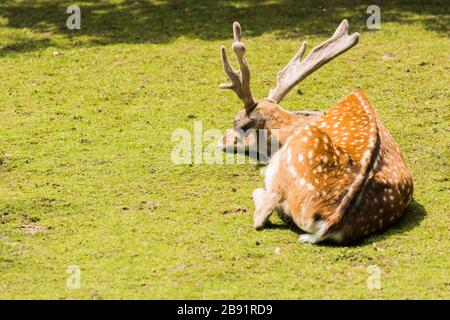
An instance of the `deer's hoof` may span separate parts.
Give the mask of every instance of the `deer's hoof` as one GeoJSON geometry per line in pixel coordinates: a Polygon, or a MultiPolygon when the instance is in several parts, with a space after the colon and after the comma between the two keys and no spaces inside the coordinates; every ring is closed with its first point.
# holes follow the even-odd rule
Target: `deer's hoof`
{"type": "Polygon", "coordinates": [[[264,223],[262,223],[254,222],[254,225],[253,225],[256,231],[257,230],[262,230],[264,227],[264,223]]]}
{"type": "Polygon", "coordinates": [[[253,225],[256,230],[260,230],[264,228],[268,221],[265,219],[256,215],[254,215],[254,221],[253,225]]]}

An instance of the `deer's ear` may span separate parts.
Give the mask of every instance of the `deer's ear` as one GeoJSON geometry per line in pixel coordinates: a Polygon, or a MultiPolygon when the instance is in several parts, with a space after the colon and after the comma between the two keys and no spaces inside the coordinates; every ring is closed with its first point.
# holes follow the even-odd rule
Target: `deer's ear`
{"type": "Polygon", "coordinates": [[[250,118],[245,118],[243,119],[242,119],[235,121],[233,125],[234,129],[238,132],[244,132],[244,133],[249,129],[253,128],[256,121],[250,118]]]}

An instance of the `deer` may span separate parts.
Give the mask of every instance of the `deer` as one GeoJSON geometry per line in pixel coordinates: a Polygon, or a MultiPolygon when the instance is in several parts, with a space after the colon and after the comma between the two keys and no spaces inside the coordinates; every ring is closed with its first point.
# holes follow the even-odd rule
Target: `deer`
{"type": "Polygon", "coordinates": [[[257,188],[251,193],[254,204],[253,225],[256,230],[260,230],[270,223],[269,217],[277,209],[281,209],[284,215],[305,233],[300,235],[299,241],[313,244],[328,241],[346,245],[382,230],[399,220],[412,198],[413,192],[413,180],[399,147],[389,131],[384,125],[363,91],[356,91],[326,111],[309,114],[305,112],[289,112],[279,105],[290,90],[315,71],[359,43],[359,33],[348,34],[348,20],[343,20],[331,38],[313,48],[307,56],[303,58],[308,43],[303,42],[299,50],[277,76],[276,87],[269,91],[268,97],[258,100],[253,98],[250,86],[250,69],[245,56],[246,48],[241,38],[241,28],[238,22],[233,23],[233,40],[232,49],[239,65],[239,70],[234,70],[228,59],[225,48],[221,46],[221,56],[224,70],[232,83],[221,84],[220,88],[234,91],[245,107],[236,114],[232,127],[219,142],[222,147],[245,148],[254,142],[244,133],[251,129],[257,131],[265,130],[271,141],[276,140],[280,147],[271,156],[265,172],[264,188],[257,188]]]}

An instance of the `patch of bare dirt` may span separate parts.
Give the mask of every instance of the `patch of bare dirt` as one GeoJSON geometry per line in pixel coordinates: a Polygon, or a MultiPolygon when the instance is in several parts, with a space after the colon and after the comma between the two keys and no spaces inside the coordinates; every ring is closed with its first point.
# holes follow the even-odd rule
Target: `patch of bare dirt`
{"type": "Polygon", "coordinates": [[[32,224],[24,224],[19,227],[21,231],[27,234],[32,235],[45,232],[48,229],[45,227],[35,223],[30,223],[32,224]]]}

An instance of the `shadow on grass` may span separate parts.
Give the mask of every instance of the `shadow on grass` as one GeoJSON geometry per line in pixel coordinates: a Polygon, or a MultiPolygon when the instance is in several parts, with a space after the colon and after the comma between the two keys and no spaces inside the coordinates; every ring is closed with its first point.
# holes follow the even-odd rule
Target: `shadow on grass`
{"type": "MultiPolygon", "coordinates": [[[[39,0],[29,1],[3,0],[0,4],[0,21],[5,26],[19,30],[26,28],[45,37],[50,37],[54,34],[61,34],[70,39],[81,37],[88,38],[82,45],[105,45],[119,43],[167,43],[181,37],[206,40],[229,39],[231,32],[231,24],[235,19],[240,21],[246,36],[256,36],[269,32],[275,32],[279,37],[292,38],[304,37],[310,35],[329,35],[336,27],[342,19],[346,18],[350,21],[351,31],[367,31],[366,22],[369,15],[365,12],[369,3],[365,0],[337,1],[323,0],[319,1],[307,0],[300,2],[293,0],[281,0],[277,2],[259,1],[249,1],[241,3],[227,0],[210,1],[204,0],[178,0],[156,1],[146,0],[96,1],[91,0],[77,1],[81,9],[81,30],[68,30],[65,26],[66,19],[70,16],[66,13],[67,2],[55,0],[39,0]]],[[[382,23],[393,22],[403,24],[420,23],[427,29],[446,34],[448,30],[450,9],[445,0],[425,1],[378,1],[382,16],[382,23]]],[[[34,42],[31,38],[28,44],[10,45],[8,51],[17,53],[41,49],[45,46],[45,42],[34,42]]],[[[46,45],[50,46],[52,42],[48,40],[46,45]]]]}
{"type": "MultiPolygon", "coordinates": [[[[418,227],[427,214],[425,208],[417,202],[413,200],[408,206],[400,220],[385,230],[381,232],[368,237],[362,238],[361,240],[345,246],[364,246],[390,237],[390,236],[403,233],[418,227]]],[[[278,210],[277,215],[285,222],[282,224],[276,224],[270,223],[265,227],[268,229],[276,229],[289,230],[299,235],[305,233],[304,231],[297,227],[291,219],[287,217],[285,217],[282,211],[278,210]]],[[[328,247],[341,247],[343,246],[330,242],[324,242],[317,245],[328,247]]]]}

